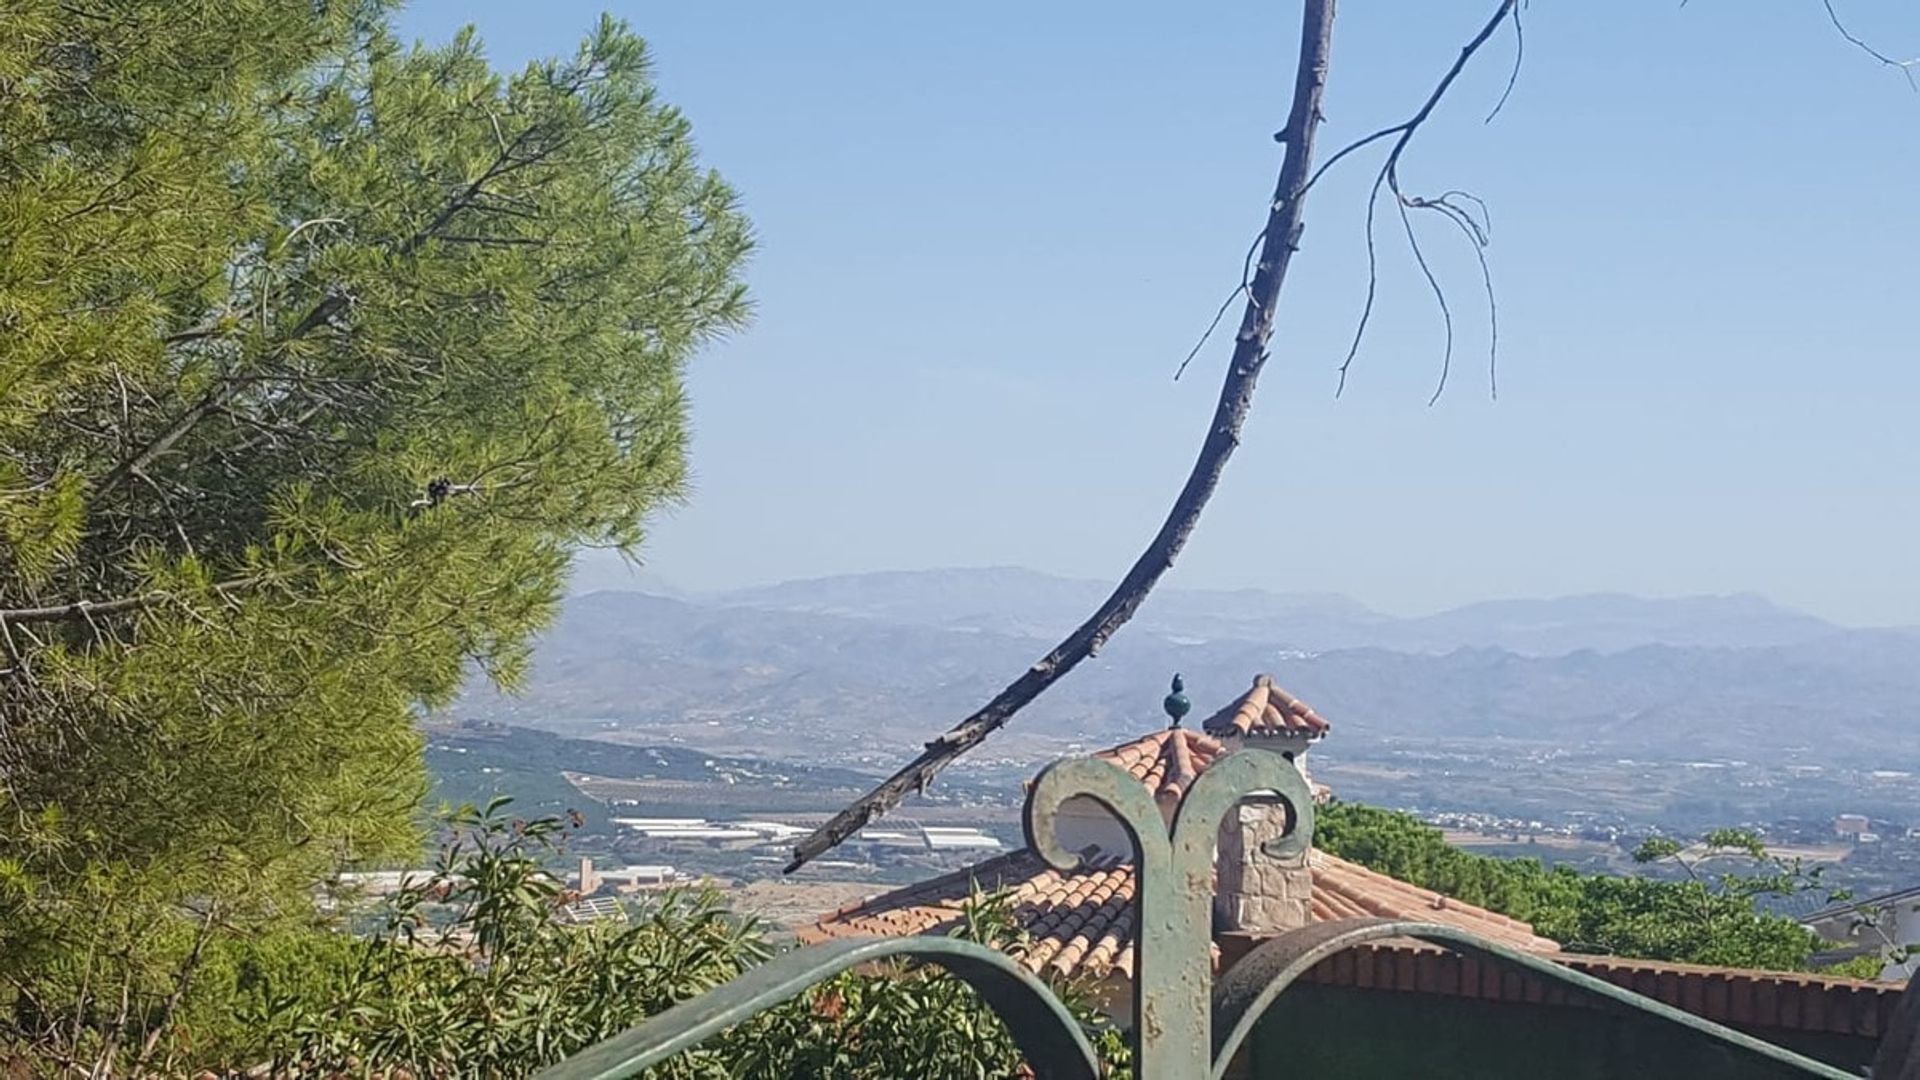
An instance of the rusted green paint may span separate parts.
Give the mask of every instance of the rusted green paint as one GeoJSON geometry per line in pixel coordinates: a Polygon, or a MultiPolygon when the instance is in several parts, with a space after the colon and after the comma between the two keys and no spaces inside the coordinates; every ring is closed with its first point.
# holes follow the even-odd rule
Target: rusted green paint
{"type": "MultiPolygon", "coordinates": [[[[1024,822],[1029,846],[1054,868],[1072,870],[1080,854],[1065,849],[1056,830],[1062,805],[1079,796],[1099,801],[1117,817],[1134,841],[1137,873],[1133,1018],[1137,1076],[1144,1080],[1175,1080],[1224,1075],[1228,1063],[1267,1008],[1313,965],[1342,950],[1389,937],[1416,937],[1508,966],[1674,1024],[1759,1060],[1813,1077],[1842,1078],[1846,1073],[1547,960],[1441,925],[1378,919],[1318,923],[1278,937],[1251,952],[1215,984],[1210,967],[1215,846],[1222,822],[1242,801],[1254,796],[1282,801],[1291,809],[1289,830],[1262,850],[1275,858],[1296,855],[1310,847],[1314,815],[1310,792],[1298,769],[1277,754],[1254,748],[1218,758],[1194,781],[1169,821],[1138,779],[1106,761],[1092,758],[1061,760],[1041,773],[1029,795],[1024,822]]],[[[539,1075],[556,1080],[610,1080],[635,1074],[842,971],[875,960],[902,957],[938,964],[973,985],[1005,1022],[1039,1076],[1079,1079],[1098,1075],[1092,1051],[1071,1015],[1037,978],[997,951],[952,938],[848,939],[784,954],[703,997],[682,1004],[539,1075]]]]}
{"type": "Polygon", "coordinates": [[[707,994],[680,1004],[535,1075],[546,1080],[617,1080],[635,1075],[748,1018],[798,996],[813,985],[846,970],[875,961],[902,959],[935,964],[969,984],[1003,1021],[1038,1077],[1060,1080],[1097,1080],[1096,1056],[1073,1016],[1042,982],[1004,954],[976,943],[946,937],[847,939],[782,954],[707,994]]]}
{"type": "Polygon", "coordinates": [[[1251,793],[1271,792],[1294,809],[1292,836],[1310,836],[1312,804],[1304,779],[1291,764],[1273,753],[1236,753],[1216,761],[1197,778],[1180,803],[1170,827],[1140,781],[1123,769],[1095,757],[1057,761],[1037,778],[1025,807],[1025,830],[1030,847],[1054,868],[1068,871],[1079,864],[1079,853],[1064,849],[1056,833],[1060,808],[1070,799],[1087,796],[1105,805],[1128,829],[1138,853],[1134,996],[1136,1057],[1140,1077],[1198,1077],[1208,1072],[1208,1004],[1212,986],[1211,937],[1214,853],[1219,829],[1227,814],[1251,793]]]}
{"type": "Polygon", "coordinates": [[[1318,923],[1267,941],[1241,959],[1222,977],[1213,998],[1213,1077],[1224,1077],[1226,1066],[1270,1006],[1296,980],[1331,955],[1362,944],[1390,938],[1417,938],[1506,966],[1522,969],[1551,981],[1680,1026],[1769,1063],[1794,1067],[1811,1076],[1841,1079],[1853,1075],[1538,956],[1495,944],[1458,929],[1438,924],[1379,918],[1364,918],[1318,923]]]}

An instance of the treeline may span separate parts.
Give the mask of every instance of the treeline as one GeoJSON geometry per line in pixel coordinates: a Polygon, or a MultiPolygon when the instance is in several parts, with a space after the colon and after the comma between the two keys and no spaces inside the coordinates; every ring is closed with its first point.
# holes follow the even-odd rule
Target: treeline
{"type": "MultiPolygon", "coordinates": [[[[1792,919],[1761,910],[1759,897],[1808,890],[1825,892],[1818,869],[1770,857],[1751,835],[1726,830],[1705,839],[1704,850],[1735,865],[1711,874],[1692,861],[1681,862],[1682,879],[1583,873],[1565,865],[1548,868],[1537,859],[1492,857],[1470,853],[1446,842],[1440,830],[1402,812],[1334,801],[1317,815],[1314,842],[1319,848],[1391,876],[1532,924],[1537,932],[1574,951],[1646,959],[1786,971],[1808,970],[1822,941],[1792,919]]],[[[1644,862],[1679,861],[1684,855],[1679,845],[1657,840],[1642,846],[1635,856],[1644,862]]],[[[1878,958],[1866,958],[1835,970],[1869,978],[1879,970],[1878,958]]]]}

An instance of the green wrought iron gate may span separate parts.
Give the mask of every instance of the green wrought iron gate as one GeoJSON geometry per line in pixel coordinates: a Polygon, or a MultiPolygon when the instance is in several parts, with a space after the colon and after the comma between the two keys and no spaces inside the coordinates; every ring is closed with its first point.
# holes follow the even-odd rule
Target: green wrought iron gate
{"type": "MultiPolygon", "coordinates": [[[[1136,1075],[1144,1080],[1221,1077],[1264,1013],[1293,983],[1326,957],[1357,945],[1389,938],[1415,938],[1515,968],[1710,1039],[1772,1073],[1848,1079],[1851,1074],[1547,960],[1442,925],[1387,919],[1356,919],[1319,923],[1276,937],[1248,954],[1216,981],[1212,973],[1211,932],[1215,845],[1224,816],[1248,796],[1277,797],[1291,811],[1288,831],[1263,849],[1275,858],[1299,854],[1311,841],[1314,803],[1299,772],[1277,754],[1254,750],[1227,754],[1201,773],[1168,822],[1139,780],[1112,764],[1093,758],[1062,760],[1041,773],[1027,801],[1025,825],[1029,846],[1056,869],[1072,869],[1079,857],[1062,846],[1055,826],[1063,803],[1086,796],[1109,807],[1130,833],[1137,856],[1136,971],[1132,1017],[1136,1075]]],[[[931,936],[845,940],[787,952],[707,994],[674,1007],[539,1074],[549,1080],[614,1080],[635,1075],[764,1010],[802,994],[813,984],[861,964],[895,958],[936,965],[971,985],[1004,1022],[1037,1076],[1062,1080],[1095,1080],[1099,1075],[1094,1052],[1070,1012],[1039,979],[999,951],[966,941],[931,936]]]]}

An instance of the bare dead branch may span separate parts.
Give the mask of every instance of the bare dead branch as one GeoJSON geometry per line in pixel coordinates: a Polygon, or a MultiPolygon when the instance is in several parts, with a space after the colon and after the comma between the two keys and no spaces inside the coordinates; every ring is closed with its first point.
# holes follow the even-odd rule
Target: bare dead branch
{"type": "Polygon", "coordinates": [[[1336,398],[1344,391],[1349,371],[1369,325],[1377,297],[1377,253],[1374,230],[1378,196],[1383,185],[1388,188],[1395,200],[1413,255],[1438,301],[1446,326],[1446,343],[1439,388],[1429,403],[1437,402],[1449,373],[1453,340],[1452,315],[1443,291],[1426,260],[1408,218],[1409,198],[1400,187],[1398,168],[1406,148],[1475,54],[1484,46],[1505,19],[1518,17],[1518,0],[1502,0],[1490,18],[1466,45],[1417,112],[1407,121],[1378,130],[1351,143],[1326,161],[1309,181],[1309,186],[1345,155],[1389,136],[1398,136],[1381,165],[1370,189],[1365,231],[1368,260],[1368,290],[1350,347],[1339,368],[1336,398]]]}
{"type": "MultiPolygon", "coordinates": [[[[1484,201],[1468,192],[1454,190],[1432,199],[1413,197],[1407,203],[1408,208],[1429,210],[1439,213],[1455,224],[1466,238],[1478,261],[1486,296],[1490,330],[1488,370],[1490,397],[1497,401],[1498,329],[1498,306],[1486,252],[1490,237],[1490,219],[1484,201]],[[1478,205],[1481,217],[1476,219],[1471,212],[1457,203],[1455,199],[1464,199],[1478,205]]],[[[1429,404],[1438,400],[1438,391],[1429,404]]]]}
{"type": "MultiPolygon", "coordinates": [[[[1246,289],[1246,306],[1210,428],[1189,475],[1161,527],[1107,600],[1080,626],[977,711],[928,744],[916,758],[796,844],[788,874],[832,848],[915,792],[923,792],[938,773],[1007,723],[1019,711],[1105,644],[1132,616],[1184,547],[1238,443],[1272,334],[1275,305],[1301,234],[1305,194],[1327,166],[1312,170],[1313,140],[1321,121],[1335,0],[1306,0],[1294,96],[1288,124],[1276,137],[1287,149],[1259,244],[1260,261],[1246,289]]],[[[1518,0],[1502,0],[1491,19],[1473,39],[1412,119],[1345,148],[1336,158],[1397,132],[1399,137],[1375,185],[1375,195],[1411,139],[1476,52],[1514,10],[1518,0]]]]}
{"type": "Polygon", "coordinates": [[[1362,310],[1348,351],[1338,369],[1338,380],[1335,392],[1336,399],[1343,394],[1349,372],[1369,324],[1377,295],[1378,278],[1377,271],[1377,250],[1375,241],[1374,224],[1379,194],[1387,179],[1387,171],[1383,168],[1376,176],[1369,193],[1364,233],[1368,270],[1367,290],[1362,310]]]}
{"type": "Polygon", "coordinates": [[[1131,617],[1185,545],[1240,439],[1273,329],[1274,307],[1300,239],[1303,199],[1326,82],[1335,0],[1306,0],[1292,106],[1281,140],[1286,149],[1260,243],[1260,259],[1247,292],[1247,302],[1210,428],[1189,475],[1161,527],[1107,600],[1078,628],[975,713],[933,741],[910,763],[797,844],[789,873],[846,839],[875,817],[898,805],[910,792],[923,791],[940,771],[1008,722],[1021,709],[1101,647],[1131,617]]]}
{"type": "Polygon", "coordinates": [[[1188,366],[1208,341],[1235,299],[1246,294],[1251,286],[1254,258],[1261,246],[1264,236],[1264,230],[1254,237],[1243,260],[1243,272],[1239,283],[1223,302],[1208,326],[1194,346],[1184,358],[1174,374],[1174,381],[1178,382],[1188,366]]]}
{"type": "MultiPolygon", "coordinates": [[[[110,491],[145,469],[169,450],[204,418],[221,407],[245,385],[247,381],[228,378],[219,381],[136,452],[110,469],[95,486],[97,494],[110,491]]],[[[332,293],[306,313],[282,341],[283,346],[306,336],[333,319],[347,308],[349,301],[343,293],[332,293]]]]}
{"type": "Polygon", "coordinates": [[[1524,35],[1521,17],[1522,8],[1516,7],[1511,14],[1511,22],[1514,30],[1515,44],[1515,54],[1507,82],[1498,100],[1483,123],[1491,123],[1500,113],[1510,97],[1519,76],[1524,59],[1524,35]]]}
{"type": "Polygon", "coordinates": [[[1428,403],[1431,407],[1444,392],[1450,370],[1454,339],[1454,332],[1452,315],[1444,290],[1427,261],[1418,241],[1409,212],[1409,200],[1399,192],[1396,180],[1390,180],[1389,184],[1394,190],[1396,207],[1414,259],[1435,297],[1443,317],[1444,333],[1443,361],[1440,376],[1434,392],[1428,403]]]}
{"type": "Polygon", "coordinates": [[[1234,289],[1222,303],[1207,327],[1198,340],[1177,368],[1173,378],[1177,383],[1190,363],[1199,353],[1208,341],[1235,300],[1245,292],[1246,286],[1244,282],[1234,289]]]}
{"type": "Polygon", "coordinates": [[[1821,0],[1831,23],[1843,39],[1882,64],[1898,70],[1905,78],[1911,89],[1920,92],[1920,81],[1916,81],[1915,68],[1920,66],[1920,57],[1900,60],[1884,53],[1851,32],[1841,19],[1831,0],[1821,0]]]}

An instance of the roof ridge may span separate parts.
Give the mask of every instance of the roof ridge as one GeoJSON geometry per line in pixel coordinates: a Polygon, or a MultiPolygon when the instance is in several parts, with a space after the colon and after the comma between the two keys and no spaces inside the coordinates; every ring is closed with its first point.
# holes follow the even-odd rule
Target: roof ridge
{"type": "Polygon", "coordinates": [[[1797,921],[1803,922],[1849,911],[1857,911],[1862,908],[1920,897],[1920,884],[1870,897],[1836,902],[1797,917],[1797,921]]]}
{"type": "Polygon", "coordinates": [[[1310,706],[1281,687],[1270,674],[1262,673],[1256,677],[1250,689],[1232,700],[1201,724],[1206,734],[1229,738],[1253,736],[1293,736],[1312,740],[1324,736],[1332,726],[1310,706]]]}

